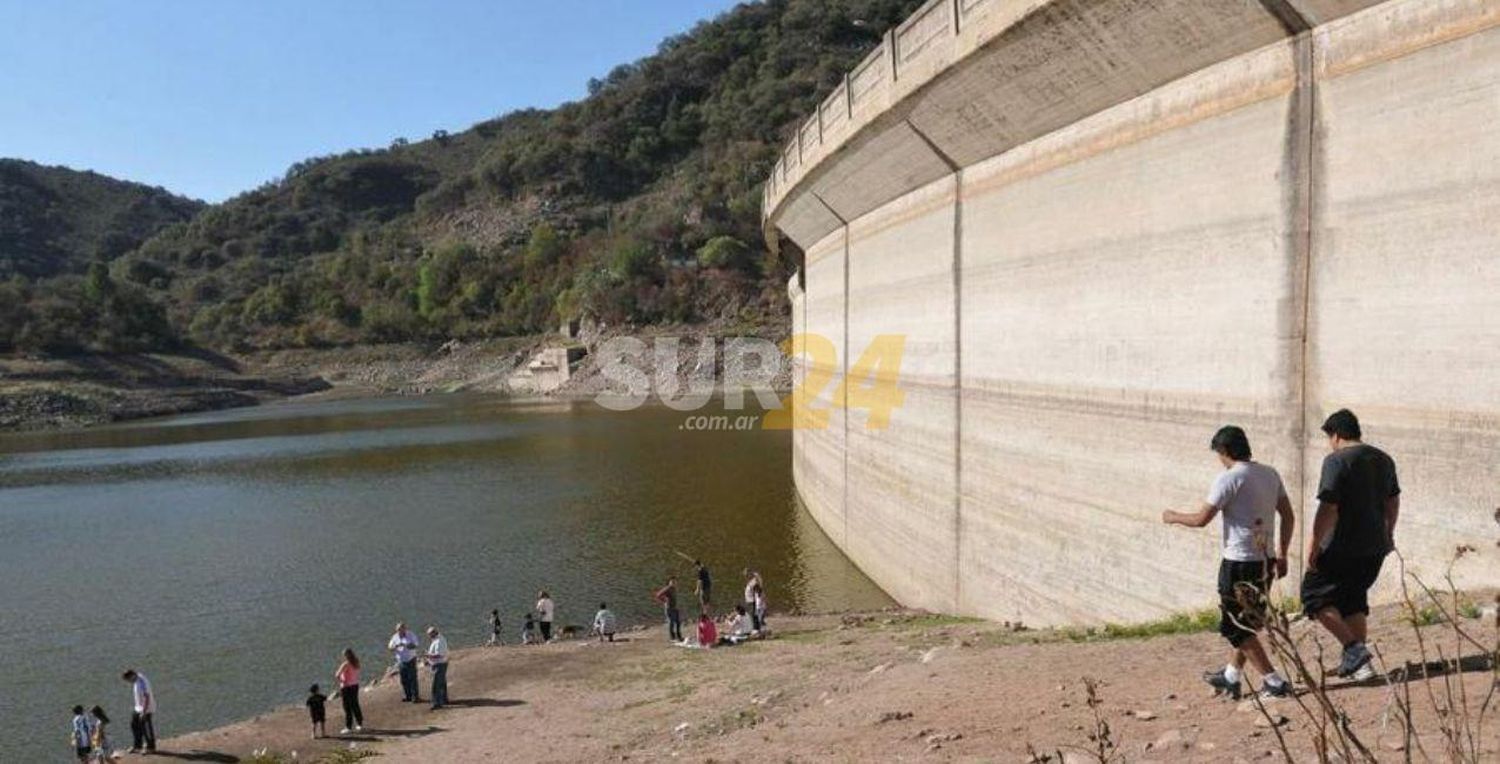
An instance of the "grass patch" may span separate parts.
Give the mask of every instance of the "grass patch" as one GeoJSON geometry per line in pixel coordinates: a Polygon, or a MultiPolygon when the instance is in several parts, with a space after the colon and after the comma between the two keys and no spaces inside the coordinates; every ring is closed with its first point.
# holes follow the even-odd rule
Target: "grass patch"
{"type": "Polygon", "coordinates": [[[622,706],[620,710],[629,710],[662,703],[673,703],[682,701],[693,694],[695,688],[687,682],[679,682],[666,694],[656,697],[629,702],[622,706]]]}
{"type": "Polygon", "coordinates": [[[1199,633],[1216,629],[1219,621],[1219,611],[1213,607],[1176,614],[1160,620],[1131,624],[1106,624],[1101,627],[1065,627],[1057,631],[1067,641],[1078,642],[1108,641],[1126,639],[1141,639],[1172,635],[1199,633]]]}
{"type": "Polygon", "coordinates": [[[1433,606],[1424,606],[1402,616],[1409,625],[1416,627],[1432,626],[1443,622],[1444,618],[1440,610],[1433,606]]]}

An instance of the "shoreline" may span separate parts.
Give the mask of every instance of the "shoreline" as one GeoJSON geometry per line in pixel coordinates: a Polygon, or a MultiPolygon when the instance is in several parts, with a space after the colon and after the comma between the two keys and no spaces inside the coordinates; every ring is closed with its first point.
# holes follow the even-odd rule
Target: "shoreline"
{"type": "MultiPolygon", "coordinates": [[[[365,345],[336,348],[265,350],[230,356],[203,350],[132,354],[84,354],[54,357],[0,357],[0,433],[76,430],[110,423],[253,406],[288,399],[315,400],[470,392],[506,395],[521,400],[571,401],[592,399],[607,386],[597,355],[590,351],[571,369],[571,378],[555,390],[544,392],[515,388],[513,379],[541,349],[576,344],[593,350],[604,340],[627,333],[619,331],[572,340],[548,335],[480,340],[467,343],[365,345]]],[[[693,350],[699,342],[733,336],[762,337],[776,335],[777,326],[740,334],[709,326],[629,329],[642,338],[681,336],[687,349],[678,354],[677,389],[685,389],[690,374],[697,373],[693,350]]],[[[782,355],[782,367],[770,385],[777,395],[791,391],[790,366],[782,355]]],[[[654,374],[654,356],[647,355],[647,371],[654,374]]],[[[721,372],[722,356],[713,371],[721,372]]]]}
{"type": "MultiPolygon", "coordinates": [[[[1082,751],[1093,716],[1084,691],[1085,679],[1098,679],[1099,712],[1114,729],[1113,738],[1125,760],[1245,761],[1282,757],[1279,744],[1252,701],[1212,698],[1197,674],[1225,654],[1221,637],[1201,625],[1121,636],[1108,630],[1030,630],[1016,626],[893,608],[885,611],[771,617],[775,637],[730,648],[703,650],[669,646],[659,627],[631,630],[614,644],[573,641],[526,648],[471,647],[453,651],[449,679],[452,704],[440,712],[399,702],[399,686],[389,679],[362,691],[366,732],[311,741],[304,708],[286,705],[238,722],[165,740],[162,749],[175,756],[229,762],[347,761],[370,750],[384,762],[642,760],[729,760],[852,761],[884,759],[1028,761],[1029,751],[1082,751]]],[[[1381,760],[1401,760],[1405,743],[1398,728],[1384,723],[1392,681],[1338,684],[1330,693],[1381,760]]],[[[1417,656],[1415,633],[1396,606],[1385,605],[1372,616],[1372,634],[1389,666],[1417,656]]],[[[1298,759],[1311,755],[1312,726],[1293,700],[1273,700],[1266,707],[1298,759]]],[[[1434,713],[1415,700],[1416,741],[1429,752],[1443,750],[1434,713]]],[[[1482,694],[1493,669],[1469,667],[1459,677],[1470,693],[1482,694]]],[[[1479,744],[1484,755],[1500,754],[1500,735],[1487,735],[1479,744]]],[[[1318,628],[1304,621],[1294,625],[1299,639],[1320,639],[1318,628]]],[[[1443,639],[1444,624],[1423,626],[1427,640],[1443,639]]],[[[342,714],[335,703],[329,705],[330,730],[338,730],[342,714]]],[[[428,673],[420,674],[425,699],[428,673]]]]}

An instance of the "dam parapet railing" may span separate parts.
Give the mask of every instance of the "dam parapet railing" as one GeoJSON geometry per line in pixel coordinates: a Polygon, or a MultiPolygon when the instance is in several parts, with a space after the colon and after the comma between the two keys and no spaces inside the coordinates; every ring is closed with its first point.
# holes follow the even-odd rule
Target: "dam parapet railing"
{"type": "Polygon", "coordinates": [[[1010,6],[1012,21],[1016,11],[1038,3],[1009,0],[930,0],[899,25],[887,32],[881,43],[854,68],[797,131],[782,153],[764,187],[763,209],[768,216],[811,169],[906,94],[925,84],[965,52],[966,47],[977,46],[1003,29],[996,6],[1010,6]]]}

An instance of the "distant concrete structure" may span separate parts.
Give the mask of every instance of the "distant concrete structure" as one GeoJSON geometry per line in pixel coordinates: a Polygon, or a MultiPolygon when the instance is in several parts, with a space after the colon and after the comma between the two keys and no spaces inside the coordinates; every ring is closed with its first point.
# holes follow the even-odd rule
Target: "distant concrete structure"
{"type": "Polygon", "coordinates": [[[549,347],[537,352],[526,365],[516,370],[507,381],[508,389],[518,393],[543,394],[552,392],[561,387],[571,379],[572,364],[586,354],[582,347],[549,347]]]}
{"type": "MultiPolygon", "coordinates": [[[[933,0],[895,29],[799,129],[765,188],[767,238],[788,237],[806,252],[805,273],[790,285],[796,330],[830,337],[839,353],[833,369],[802,363],[798,371],[843,373],[877,334],[907,335],[901,381],[906,397],[887,430],[866,430],[862,411],[832,409],[830,427],[794,432],[794,479],[813,517],[859,566],[903,604],[1038,624],[1148,618],[1210,602],[1217,538],[1160,525],[1162,508],[1196,504],[1217,470],[1206,443],[1220,424],[1247,428],[1259,459],[1281,470],[1301,516],[1310,517],[1324,444],[1318,426],[1327,412],[1347,405],[1363,417],[1368,440],[1396,456],[1405,492],[1398,542],[1416,571],[1437,580],[1460,542],[1482,549],[1454,570],[1460,585],[1500,585],[1494,515],[1500,492],[1500,0],[933,0]]],[[[1398,581],[1393,563],[1382,578],[1388,592],[1398,581]]],[[[813,406],[828,406],[833,385],[825,386],[813,406]]]]}

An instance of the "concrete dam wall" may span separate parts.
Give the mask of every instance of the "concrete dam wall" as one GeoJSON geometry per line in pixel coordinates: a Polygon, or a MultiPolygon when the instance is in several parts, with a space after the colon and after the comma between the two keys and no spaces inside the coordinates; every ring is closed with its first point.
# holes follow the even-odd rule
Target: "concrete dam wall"
{"type": "MultiPolygon", "coordinates": [[[[798,374],[828,425],[794,430],[794,480],[813,517],[859,566],[903,604],[1039,624],[1139,619],[1212,602],[1219,533],[1162,526],[1161,509],[1196,507],[1219,469],[1206,444],[1223,423],[1245,426],[1259,459],[1281,471],[1305,528],[1325,447],[1318,427],[1329,411],[1349,406],[1363,418],[1367,440],[1395,456],[1405,493],[1398,542],[1413,571],[1438,580],[1459,543],[1481,548],[1453,569],[1460,586],[1500,585],[1495,508],[1500,505],[1500,0],[933,0],[893,31],[804,124],[766,185],[767,237],[791,239],[805,251],[805,269],[791,285],[795,329],[831,343],[801,357],[798,374]],[[898,384],[904,398],[884,429],[868,428],[870,411],[834,401],[838,381],[881,334],[905,337],[898,384]]],[[[1392,561],[1380,584],[1388,598],[1400,580],[1392,561]]]]}

